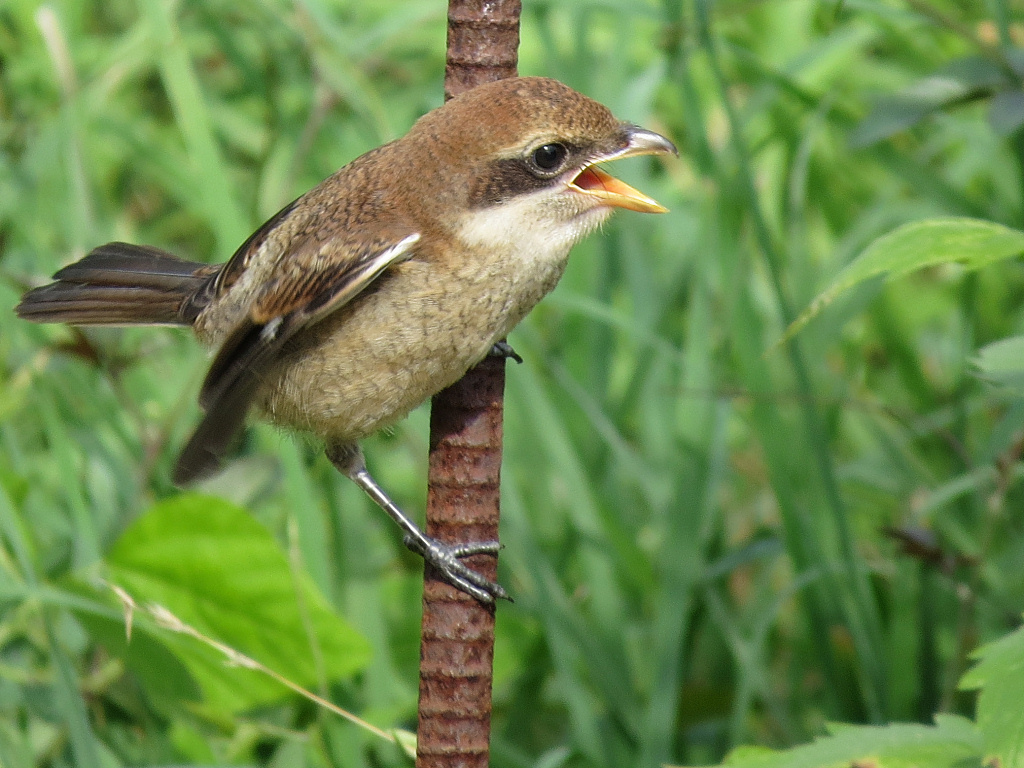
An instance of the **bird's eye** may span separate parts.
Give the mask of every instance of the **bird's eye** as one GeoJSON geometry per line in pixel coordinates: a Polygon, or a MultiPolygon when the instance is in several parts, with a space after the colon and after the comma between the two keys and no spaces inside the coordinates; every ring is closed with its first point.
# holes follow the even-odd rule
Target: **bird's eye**
{"type": "Polygon", "coordinates": [[[557,143],[549,143],[541,146],[534,150],[531,156],[532,163],[537,169],[543,173],[550,173],[559,169],[568,154],[568,150],[563,144],[557,143]]]}

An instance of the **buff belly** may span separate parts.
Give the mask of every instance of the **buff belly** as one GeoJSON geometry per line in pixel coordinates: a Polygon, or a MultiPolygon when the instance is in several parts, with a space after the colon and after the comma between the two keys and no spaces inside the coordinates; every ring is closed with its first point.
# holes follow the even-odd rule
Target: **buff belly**
{"type": "Polygon", "coordinates": [[[396,422],[435,393],[453,383],[488,353],[495,341],[505,336],[560,278],[564,261],[544,273],[527,278],[498,269],[477,269],[440,282],[427,263],[413,260],[396,266],[351,303],[303,331],[287,345],[278,365],[268,375],[257,403],[266,418],[275,424],[309,432],[333,443],[354,442],[396,422]]]}

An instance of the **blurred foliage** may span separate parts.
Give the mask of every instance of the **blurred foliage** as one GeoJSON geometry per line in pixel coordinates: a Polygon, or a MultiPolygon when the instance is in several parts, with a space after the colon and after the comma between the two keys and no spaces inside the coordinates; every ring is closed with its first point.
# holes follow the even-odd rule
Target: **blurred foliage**
{"type": "MultiPolygon", "coordinates": [[[[1024,333],[1024,267],[1012,259],[972,273],[939,264],[887,284],[870,279],[834,302],[787,345],[772,350],[791,320],[871,242],[899,225],[929,217],[969,217],[1024,229],[1024,10],[1006,0],[526,0],[520,71],[556,77],[679,143],[682,159],[625,161],[615,172],[672,209],[660,218],[623,214],[576,250],[563,283],[510,338],[527,363],[509,369],[500,576],[517,601],[498,610],[493,766],[622,766],[716,762],[739,743],[784,748],[824,734],[827,720],[862,724],[864,735],[893,720],[928,745],[973,742],[974,695],[956,688],[975,648],[1016,628],[1024,605],[1023,399],[999,342],[1024,333]]],[[[147,593],[159,564],[185,583],[160,583],[162,599],[194,603],[193,619],[254,655],[308,647],[286,672],[381,728],[414,727],[421,568],[386,520],[305,441],[254,425],[231,466],[192,498],[170,486],[170,465],[199,413],[194,401],[207,357],[183,330],[75,330],[16,322],[11,311],[21,290],[112,238],[161,246],[188,257],[222,261],[258,223],[353,157],[404,132],[417,116],[441,102],[446,8],[439,0],[71,1],[6,0],[0,8],[0,765],[13,766],[223,765],[404,765],[401,750],[286,692],[259,692],[179,637],[142,622],[126,645],[119,602],[101,580],[116,577],[147,593]],[[198,572],[181,568],[159,537],[188,537],[166,510],[196,515],[196,556],[234,541],[259,552],[268,584],[248,583],[238,551],[198,572]],[[290,627],[234,613],[263,588],[283,590],[285,569],[293,582],[290,627]],[[258,521],[224,532],[240,505],[258,521]],[[346,646],[347,659],[321,655],[346,646]]],[[[423,508],[427,417],[423,410],[365,446],[374,474],[407,510],[423,508]]],[[[1013,634],[993,646],[967,682],[984,687],[977,722],[984,729],[1007,711],[1016,677],[995,685],[1022,645],[1013,634]]],[[[839,761],[855,736],[834,727],[819,754],[839,761]]],[[[923,759],[899,750],[893,765],[923,759]]]]}

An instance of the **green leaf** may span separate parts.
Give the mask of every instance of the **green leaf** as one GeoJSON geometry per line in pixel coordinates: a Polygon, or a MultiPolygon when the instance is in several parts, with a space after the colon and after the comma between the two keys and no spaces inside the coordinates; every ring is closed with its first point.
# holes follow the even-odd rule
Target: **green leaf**
{"type": "Polygon", "coordinates": [[[924,267],[947,263],[957,263],[971,270],[1024,253],[1024,233],[989,221],[952,217],[922,220],[904,225],[874,241],[842,271],[829,288],[817,296],[785,332],[782,341],[792,337],[842,293],[867,279],[884,274],[891,278],[901,276],[924,267]]]}
{"type": "Polygon", "coordinates": [[[880,768],[910,768],[915,765],[931,768],[955,768],[980,757],[982,740],[980,733],[971,721],[958,716],[937,715],[934,726],[919,724],[894,724],[883,726],[854,726],[834,724],[829,726],[831,734],[811,742],[782,752],[753,747],[740,747],[729,754],[721,768],[847,768],[852,764],[870,760],[880,768]]]}
{"type": "Polygon", "coordinates": [[[1024,390],[1024,336],[1016,336],[997,341],[980,349],[977,356],[973,361],[980,377],[999,385],[1024,390]]]}
{"type": "Polygon", "coordinates": [[[392,733],[403,752],[410,758],[415,759],[417,746],[417,737],[415,733],[404,729],[395,729],[392,733]]]}
{"type": "Polygon", "coordinates": [[[1024,92],[1014,89],[1001,92],[995,95],[992,101],[990,109],[990,122],[994,130],[1002,136],[1010,136],[1024,124],[1024,92]]]}
{"type": "MultiPolygon", "coordinates": [[[[108,556],[109,580],[125,589],[139,604],[157,603],[208,637],[235,649],[304,687],[352,674],[367,664],[369,644],[332,610],[305,573],[292,573],[285,555],[269,532],[243,510],[217,498],[190,493],[161,503],[134,522],[115,545],[108,556]]],[[[285,689],[256,671],[225,667],[222,655],[188,637],[168,637],[168,645],[175,649],[200,685],[208,703],[233,710],[279,698],[285,689]]]]}
{"type": "Polygon", "coordinates": [[[960,687],[967,690],[978,689],[977,720],[985,739],[986,754],[999,757],[1003,766],[1015,766],[1024,764],[1024,719],[1020,716],[1024,708],[1024,627],[977,650],[973,656],[979,661],[960,681],[960,687]]]}
{"type": "Polygon", "coordinates": [[[940,110],[989,95],[996,88],[1009,84],[1003,71],[988,59],[978,56],[970,56],[950,62],[932,74],[915,82],[898,94],[880,99],[868,115],[850,133],[850,142],[855,147],[865,147],[912,127],[928,116],[940,110]]]}
{"type": "Polygon", "coordinates": [[[172,650],[166,640],[167,633],[151,626],[149,622],[135,622],[130,641],[126,635],[123,621],[80,610],[76,616],[92,637],[102,644],[107,651],[120,657],[131,671],[159,710],[169,715],[185,703],[200,700],[200,692],[195,680],[181,660],[172,650]]]}

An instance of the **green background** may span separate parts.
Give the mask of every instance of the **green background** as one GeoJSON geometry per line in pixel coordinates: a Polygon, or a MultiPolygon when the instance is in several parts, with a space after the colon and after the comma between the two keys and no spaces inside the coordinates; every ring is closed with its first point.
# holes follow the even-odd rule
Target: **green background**
{"type": "MultiPolygon", "coordinates": [[[[1018,390],[983,379],[972,362],[983,345],[1023,331],[1024,268],[1013,260],[970,273],[939,265],[887,284],[869,280],[826,309],[786,346],[776,346],[788,323],[871,241],[903,223],[934,216],[969,216],[1024,228],[1024,11],[1005,0],[659,2],[636,0],[525,1],[520,73],[555,77],[679,144],[681,159],[642,158],[616,164],[615,173],[672,209],[658,218],[625,212],[575,250],[563,282],[509,339],[527,363],[508,367],[500,576],[517,600],[497,612],[493,766],[624,766],[715,762],[740,743],[784,748],[822,734],[828,721],[931,723],[936,712],[973,716],[973,696],[956,689],[974,648],[1015,628],[1024,602],[1021,467],[1024,404],[1018,390]]],[[[254,425],[227,470],[188,496],[170,486],[170,466],[199,415],[195,399],[208,357],[184,330],[71,330],[18,322],[11,312],[21,292],[96,245],[115,239],[156,245],[193,259],[220,261],[281,206],[359,154],[397,136],[442,98],[446,9],[441,1],[4,2],[0,9],[0,764],[15,766],[219,765],[403,765],[398,749],[139,614],[126,646],[120,604],[102,580],[113,582],[385,729],[414,727],[422,564],[402,547],[394,527],[304,439],[254,425]]],[[[423,409],[365,446],[371,470],[402,506],[419,518],[425,496],[427,412],[423,409]]]]}

